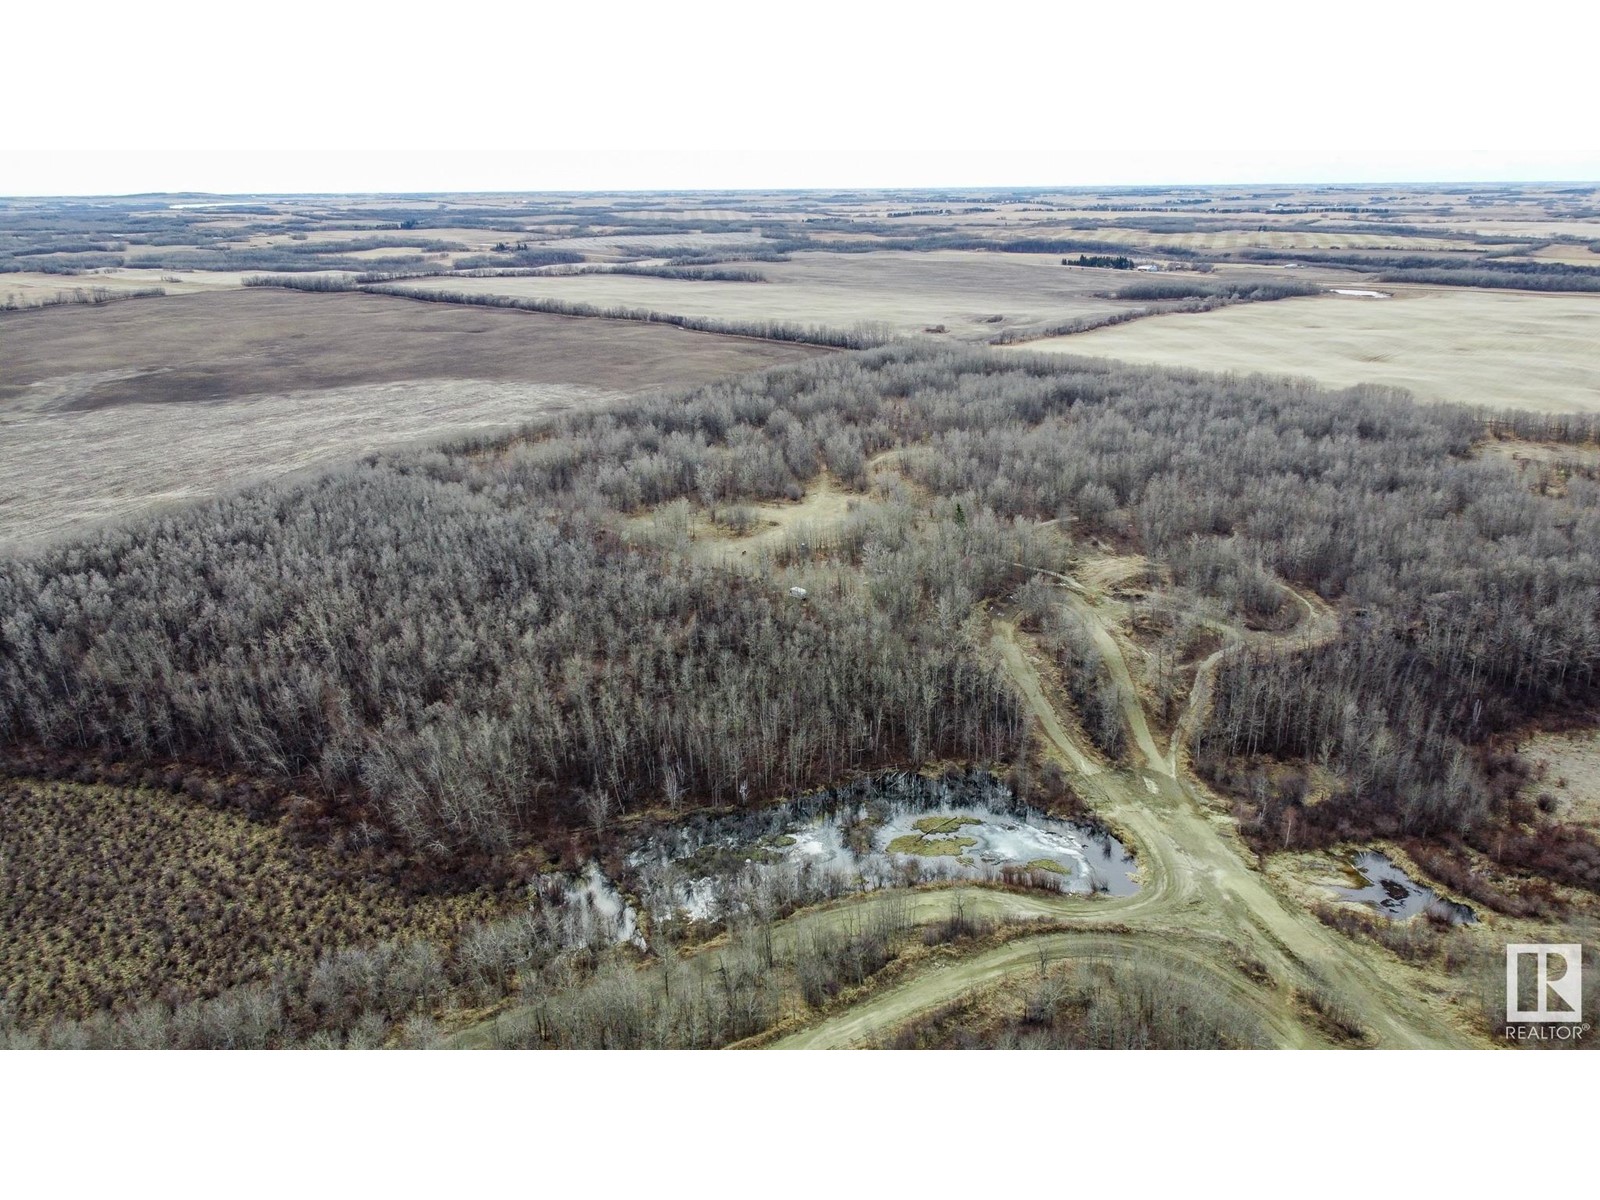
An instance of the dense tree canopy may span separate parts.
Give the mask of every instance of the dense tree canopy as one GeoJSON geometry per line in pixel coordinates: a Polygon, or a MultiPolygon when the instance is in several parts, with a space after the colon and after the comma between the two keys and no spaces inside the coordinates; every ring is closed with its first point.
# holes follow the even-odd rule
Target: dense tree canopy
{"type": "Polygon", "coordinates": [[[1340,638],[1296,660],[1237,659],[1224,673],[1203,747],[1215,753],[1273,752],[1322,759],[1417,831],[1467,825],[1484,814],[1483,779],[1469,749],[1537,709],[1590,695],[1600,648],[1600,486],[1580,473],[1538,494],[1509,465],[1472,456],[1485,422],[1464,408],[1423,408],[1381,388],[1331,393],[1293,381],[1139,369],[1092,361],[892,346],[567,418],[509,441],[376,457],[314,481],[260,488],[0,567],[0,739],[186,758],[259,771],[372,806],[411,843],[497,847],[545,821],[594,822],[639,805],[749,802],[882,763],[1011,756],[1023,733],[1019,704],[973,643],[973,605],[1009,594],[1028,574],[1015,563],[1066,566],[1036,523],[1066,517],[1081,536],[1120,537],[1171,568],[1175,580],[1249,615],[1272,611],[1279,577],[1346,604],[1340,638]],[[628,518],[679,500],[722,521],[748,501],[798,497],[824,468],[864,500],[827,538],[791,539],[742,572],[661,536],[633,536],[628,518]],[[802,604],[787,595],[792,572],[808,572],[813,594],[802,604]]]}

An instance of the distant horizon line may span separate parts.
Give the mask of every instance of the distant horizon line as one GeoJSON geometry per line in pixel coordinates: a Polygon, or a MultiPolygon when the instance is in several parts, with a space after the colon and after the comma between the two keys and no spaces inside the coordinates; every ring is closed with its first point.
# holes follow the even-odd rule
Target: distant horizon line
{"type": "Polygon", "coordinates": [[[1460,179],[1404,180],[1388,179],[1257,182],[1252,181],[1076,184],[825,185],[793,186],[599,187],[499,187],[399,190],[376,188],[336,188],[317,190],[258,190],[238,191],[180,190],[168,191],[0,192],[0,200],[121,200],[202,198],[215,200],[290,199],[359,196],[414,198],[497,195],[528,196],[553,195],[774,195],[818,193],[918,194],[928,193],[1003,192],[1018,194],[1140,192],[1252,188],[1264,190],[1324,189],[1328,190],[1453,188],[1465,190],[1522,187],[1600,188],[1600,179],[1528,179],[1460,179]]]}

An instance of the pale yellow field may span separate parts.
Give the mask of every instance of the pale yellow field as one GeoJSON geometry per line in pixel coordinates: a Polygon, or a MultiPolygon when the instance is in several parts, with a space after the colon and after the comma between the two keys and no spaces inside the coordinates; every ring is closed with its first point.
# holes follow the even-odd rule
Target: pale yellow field
{"type": "Polygon", "coordinates": [[[1591,731],[1565,734],[1543,734],[1530,739],[1518,751],[1534,767],[1534,777],[1524,790],[1534,798],[1542,794],[1554,797],[1557,816],[1600,830],[1600,733],[1591,731]]]}
{"type": "Polygon", "coordinates": [[[110,269],[79,275],[64,275],[28,272],[17,272],[0,275],[0,307],[26,307],[72,301],[77,295],[90,296],[98,288],[116,294],[156,287],[163,288],[168,295],[180,295],[198,291],[241,287],[242,272],[176,272],[157,270],[110,269]]]}
{"type": "Polygon", "coordinates": [[[1228,229],[1167,234],[1132,228],[1105,227],[1071,231],[1066,235],[1127,243],[1136,246],[1174,246],[1202,252],[1219,252],[1251,248],[1283,250],[1422,250],[1433,252],[1452,250],[1483,250],[1481,246],[1459,240],[1384,233],[1352,233],[1340,231],[1228,229]]]}
{"type": "Polygon", "coordinates": [[[915,253],[889,251],[860,254],[798,253],[787,263],[736,263],[730,268],[760,272],[766,283],[737,283],[690,281],[623,275],[590,275],[405,281],[405,288],[549,298],[601,306],[631,306],[686,315],[740,321],[765,320],[846,328],[865,322],[884,323],[897,333],[921,333],[926,327],[944,325],[951,336],[980,341],[1005,328],[1118,311],[1131,305],[1098,296],[1132,281],[1126,273],[1069,269],[1056,256],[958,251],[915,253]]]}
{"type": "Polygon", "coordinates": [[[1372,383],[1408,388],[1422,401],[1451,401],[1549,411],[1600,411],[1600,295],[1542,295],[1511,292],[1396,290],[1393,300],[1375,300],[1332,296],[1235,306],[1208,313],[1150,318],[1078,335],[1029,343],[1016,349],[1112,357],[1161,365],[1225,371],[1302,375],[1335,387],[1372,383]]]}
{"type": "MultiPolygon", "coordinates": [[[[667,246],[689,250],[726,253],[762,249],[763,241],[757,233],[721,232],[682,233],[621,232],[575,237],[564,236],[540,241],[535,235],[526,235],[525,240],[550,248],[574,251],[596,260],[637,257],[667,246]]],[[[501,234],[495,240],[500,241],[509,240],[517,235],[501,234]]]]}
{"type": "Polygon", "coordinates": [[[1557,243],[1539,249],[1527,257],[1534,260],[1545,260],[1561,262],[1584,266],[1593,266],[1600,265],[1600,256],[1585,246],[1557,243]]]}
{"type": "MultiPolygon", "coordinates": [[[[391,237],[400,242],[410,239],[424,239],[459,243],[475,249],[483,250],[516,235],[489,229],[466,227],[428,227],[406,231],[338,228],[302,230],[303,237],[298,239],[285,231],[271,230],[265,231],[233,244],[253,246],[338,243],[346,241],[369,240],[391,237]]],[[[419,251],[398,245],[388,253],[414,253],[419,251]]]]}
{"type": "Polygon", "coordinates": [[[817,355],[817,348],[689,332],[654,324],[563,318],[511,311],[459,308],[362,295],[243,290],[174,298],[130,300],[93,310],[75,307],[0,315],[0,555],[36,548],[104,522],[394,445],[511,428],[546,414],[662,387],[691,387],[726,375],[817,355]]]}
{"type": "Polygon", "coordinates": [[[1553,238],[1568,235],[1589,239],[1600,239],[1600,222],[1589,220],[1530,220],[1526,219],[1488,220],[1460,217],[1431,221],[1417,221],[1418,224],[1435,225],[1440,228],[1488,236],[1505,235],[1553,238]]]}

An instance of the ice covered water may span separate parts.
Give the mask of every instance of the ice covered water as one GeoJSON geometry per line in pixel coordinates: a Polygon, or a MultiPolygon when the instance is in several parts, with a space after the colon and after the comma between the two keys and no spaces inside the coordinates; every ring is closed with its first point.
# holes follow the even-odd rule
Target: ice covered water
{"type": "Polygon", "coordinates": [[[1367,903],[1395,920],[1406,919],[1428,910],[1430,906],[1448,916],[1452,924],[1475,923],[1476,917],[1471,908],[1439,897],[1433,890],[1415,882],[1387,856],[1374,851],[1366,851],[1355,855],[1353,866],[1367,882],[1363,888],[1335,888],[1342,899],[1367,903]]]}
{"type": "Polygon", "coordinates": [[[754,811],[695,817],[647,832],[628,857],[631,881],[654,920],[716,921],[744,910],[771,909],[874,888],[941,880],[1017,881],[1077,894],[1129,895],[1138,890],[1135,859],[1115,837],[1090,823],[1053,817],[1021,804],[997,776],[979,772],[931,778],[907,773],[884,776],[754,811]]]}

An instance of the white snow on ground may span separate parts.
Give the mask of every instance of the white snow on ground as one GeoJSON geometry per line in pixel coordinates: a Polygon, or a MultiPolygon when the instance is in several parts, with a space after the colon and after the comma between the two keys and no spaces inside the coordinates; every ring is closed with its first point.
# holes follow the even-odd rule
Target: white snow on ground
{"type": "MultiPolygon", "coordinates": [[[[1037,868],[1037,880],[1080,895],[1101,891],[1124,896],[1139,890],[1131,877],[1137,865],[1117,840],[1088,826],[1010,807],[1009,793],[974,797],[969,786],[964,803],[946,786],[933,797],[910,802],[847,802],[822,814],[804,806],[688,823],[658,830],[629,856],[631,886],[653,921],[713,922],[747,911],[768,911],[865,890],[937,880],[1000,880],[1005,873],[1038,862],[1054,863],[1061,871],[1037,868]],[[959,856],[889,853],[889,844],[907,835],[971,839],[959,856]],[[968,818],[970,822],[946,833],[922,834],[916,822],[929,818],[968,818]]],[[[593,864],[582,886],[587,907],[616,932],[613,939],[643,945],[635,913],[593,864]]]]}
{"type": "Polygon", "coordinates": [[[794,844],[783,851],[791,861],[809,861],[815,864],[835,864],[843,866],[853,866],[854,857],[845,849],[838,825],[830,818],[825,818],[816,824],[791,831],[788,836],[794,837],[794,844]]]}
{"type": "Polygon", "coordinates": [[[591,862],[584,877],[585,890],[580,894],[600,921],[609,927],[613,934],[612,939],[617,942],[630,942],[642,949],[646,943],[639,932],[637,914],[602,871],[597,863],[591,862]]]}
{"type": "Polygon", "coordinates": [[[994,873],[976,868],[1022,867],[1037,860],[1055,861],[1070,874],[1069,890],[1092,890],[1085,839],[1063,823],[1047,822],[1031,824],[981,808],[943,808],[930,812],[905,812],[894,817],[880,830],[876,843],[883,852],[898,837],[920,834],[931,839],[956,838],[974,839],[975,844],[964,850],[962,856],[973,860],[975,875],[994,873]],[[921,834],[915,823],[929,817],[974,817],[977,823],[966,824],[948,833],[921,834]]]}

